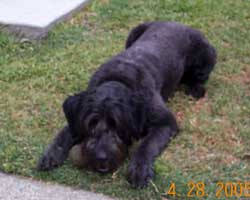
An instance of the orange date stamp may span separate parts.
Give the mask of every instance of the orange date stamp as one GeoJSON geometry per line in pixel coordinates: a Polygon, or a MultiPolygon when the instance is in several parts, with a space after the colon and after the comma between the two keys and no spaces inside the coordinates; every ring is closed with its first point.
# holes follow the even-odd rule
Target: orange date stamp
{"type": "Polygon", "coordinates": [[[250,181],[245,181],[239,182],[241,181],[233,182],[229,181],[225,182],[219,181],[214,184],[216,184],[216,188],[213,194],[208,194],[206,190],[206,185],[205,183],[201,181],[197,182],[189,181],[186,186],[188,190],[186,194],[179,194],[177,191],[177,187],[175,183],[171,183],[167,190],[165,195],[174,197],[178,197],[195,198],[204,198],[212,195],[216,198],[245,198],[250,198],[250,181]]]}

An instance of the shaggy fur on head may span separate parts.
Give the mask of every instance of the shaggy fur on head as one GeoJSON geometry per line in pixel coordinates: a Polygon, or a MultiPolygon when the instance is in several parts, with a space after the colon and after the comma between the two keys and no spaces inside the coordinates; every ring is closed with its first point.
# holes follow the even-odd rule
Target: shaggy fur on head
{"type": "Polygon", "coordinates": [[[165,148],[172,138],[178,131],[177,124],[174,116],[165,104],[166,100],[171,96],[180,84],[184,84],[186,88],[186,93],[198,99],[204,96],[205,92],[204,85],[213,69],[216,62],[216,52],[200,31],[178,23],[170,22],[152,22],[139,25],[132,30],[126,42],[126,49],[103,64],[92,76],[86,90],[67,98],[63,104],[63,108],[68,124],[65,128],[61,130],[40,160],[38,166],[39,170],[49,170],[62,164],[67,157],[70,150],[74,145],[79,144],[77,162],[91,169],[104,173],[116,170],[127,156],[128,149],[135,140],[142,140],[139,146],[132,156],[128,169],[128,180],[133,186],[142,187],[147,185],[154,175],[153,166],[154,160],[165,148]]]}

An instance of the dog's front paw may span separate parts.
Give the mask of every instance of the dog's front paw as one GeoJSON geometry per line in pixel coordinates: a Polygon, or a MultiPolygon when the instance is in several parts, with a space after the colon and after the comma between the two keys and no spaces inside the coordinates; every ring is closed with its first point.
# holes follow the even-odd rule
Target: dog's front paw
{"type": "Polygon", "coordinates": [[[67,156],[63,151],[63,149],[59,147],[50,148],[44,152],[44,153],[39,160],[37,165],[37,169],[40,171],[46,171],[51,170],[63,164],[63,163],[67,156]]]}
{"type": "Polygon", "coordinates": [[[144,161],[132,161],[129,166],[128,171],[128,180],[130,184],[134,187],[137,187],[142,188],[148,185],[150,181],[154,176],[154,173],[152,164],[150,164],[144,161]]]}
{"type": "Polygon", "coordinates": [[[190,95],[197,99],[201,98],[205,96],[206,91],[203,85],[197,85],[187,88],[186,93],[188,95],[190,95]]]}

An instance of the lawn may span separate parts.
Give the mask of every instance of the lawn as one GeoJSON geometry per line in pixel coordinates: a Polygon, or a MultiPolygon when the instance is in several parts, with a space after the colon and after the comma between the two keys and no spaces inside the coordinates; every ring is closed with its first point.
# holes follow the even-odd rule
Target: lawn
{"type": "MultiPolygon", "coordinates": [[[[6,172],[63,184],[98,192],[125,200],[164,199],[186,199],[188,194],[193,195],[192,199],[196,199],[196,189],[192,190],[191,180],[195,183],[202,181],[205,185],[206,199],[227,199],[225,192],[219,190],[218,182],[250,182],[250,11],[250,0],[184,0],[157,0],[151,1],[133,0],[95,0],[68,22],[59,24],[49,35],[47,39],[39,43],[17,42],[11,37],[0,33],[0,169],[6,172]],[[61,107],[62,102],[68,95],[84,89],[91,75],[99,65],[112,56],[124,49],[124,44],[129,30],[140,22],[158,20],[178,21],[199,29],[205,33],[211,43],[218,49],[218,61],[216,68],[207,84],[208,92],[204,99],[197,101],[185,95],[180,91],[167,103],[177,116],[181,132],[172,142],[155,164],[156,176],[148,188],[140,190],[131,189],[126,180],[126,174],[127,162],[114,174],[102,176],[95,173],[77,170],[69,161],[62,167],[52,172],[39,173],[34,169],[38,158],[55,133],[64,125],[65,121],[61,107]],[[168,191],[171,183],[175,183],[177,192],[181,196],[161,195],[168,191]],[[216,198],[216,191],[220,194],[220,198],[216,198]]],[[[247,197],[247,189],[241,196],[247,197]]],[[[236,199],[235,195],[230,199],[236,199]]]]}

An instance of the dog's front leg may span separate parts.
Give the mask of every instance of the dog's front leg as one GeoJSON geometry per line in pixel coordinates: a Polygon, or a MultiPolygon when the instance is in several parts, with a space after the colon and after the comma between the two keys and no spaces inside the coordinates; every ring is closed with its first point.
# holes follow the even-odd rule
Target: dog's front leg
{"type": "Polygon", "coordinates": [[[41,157],[38,162],[37,169],[43,171],[47,170],[51,170],[63,164],[63,163],[67,158],[70,150],[75,143],[76,145],[76,138],[73,138],[73,136],[68,126],[66,126],[61,130],[59,132],[53,140],[51,144],[46,149],[41,157]]]}
{"type": "Polygon", "coordinates": [[[148,134],[143,140],[134,154],[129,165],[128,170],[128,179],[130,183],[134,186],[138,187],[142,187],[147,186],[150,181],[154,175],[153,166],[155,158],[161,153],[170,141],[172,137],[176,135],[178,131],[177,123],[174,116],[171,112],[166,106],[162,98],[159,94],[155,94],[152,100],[151,105],[151,109],[149,110],[147,126],[150,126],[147,130],[148,134]]]}
{"type": "Polygon", "coordinates": [[[129,175],[128,179],[131,184],[136,187],[142,187],[146,186],[153,177],[154,176],[153,165],[155,159],[164,149],[170,141],[171,137],[175,134],[171,128],[167,126],[165,127],[155,128],[151,128],[149,131],[149,135],[144,139],[137,150],[133,156],[128,169],[129,175]]]}

